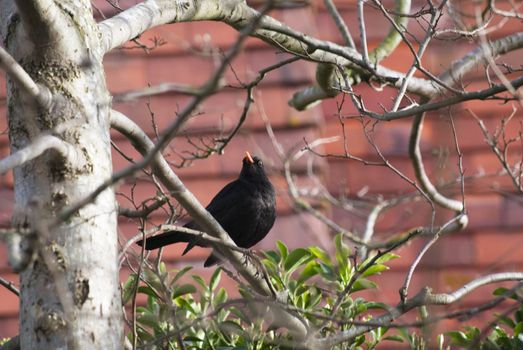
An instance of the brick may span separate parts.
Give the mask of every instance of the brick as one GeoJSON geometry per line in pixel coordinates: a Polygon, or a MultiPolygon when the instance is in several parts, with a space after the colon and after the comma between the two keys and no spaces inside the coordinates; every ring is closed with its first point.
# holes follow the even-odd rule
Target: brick
{"type": "Polygon", "coordinates": [[[9,142],[8,133],[8,123],[7,108],[6,101],[2,101],[3,97],[0,97],[0,147],[5,147],[7,146],[9,142]]]}
{"type": "Polygon", "coordinates": [[[518,230],[506,232],[489,230],[477,232],[473,236],[475,255],[477,264],[498,270],[511,270],[516,271],[521,270],[523,263],[523,258],[519,253],[519,249],[523,244],[523,230],[518,230]]]}
{"type": "Polygon", "coordinates": [[[2,105],[5,103],[4,100],[7,94],[6,92],[7,90],[6,76],[7,75],[4,74],[0,75],[0,101],[2,101],[2,105]]]}
{"type": "MultiPolygon", "coordinates": [[[[307,84],[314,82],[316,64],[308,61],[301,60],[283,66],[268,73],[261,83],[261,86],[272,84],[281,83],[288,85],[307,84]]],[[[283,61],[292,57],[290,54],[278,52],[273,48],[268,48],[264,47],[263,49],[249,50],[245,52],[247,68],[250,73],[250,79],[256,76],[259,71],[270,66],[283,61]]],[[[229,80],[232,84],[235,80],[229,80]]]]}
{"type": "Polygon", "coordinates": [[[211,21],[206,21],[202,22],[193,22],[189,24],[190,31],[190,35],[193,45],[206,48],[218,46],[219,47],[227,47],[232,45],[237,41],[238,35],[238,31],[224,23],[211,21]]]}
{"type": "MultiPolygon", "coordinates": [[[[19,300],[17,296],[13,293],[2,286],[0,286],[0,300],[3,300],[0,304],[0,316],[4,317],[8,316],[10,317],[18,315],[19,305],[19,300]]],[[[13,282],[18,287],[18,276],[13,273],[2,273],[0,276],[8,281],[13,282]]]]}
{"type": "Polygon", "coordinates": [[[107,56],[104,61],[104,66],[108,88],[112,94],[124,92],[131,90],[140,89],[145,87],[148,81],[148,77],[145,70],[147,61],[141,57],[134,57],[118,52],[107,56]]]}
{"type": "MultiPolygon", "coordinates": [[[[140,36],[140,41],[149,47],[153,47],[153,49],[148,52],[148,56],[153,55],[180,54],[188,51],[193,44],[194,39],[191,34],[191,28],[190,23],[174,23],[176,24],[165,25],[153,28],[147,31],[140,36]],[[155,42],[160,42],[163,44],[155,47],[155,42]]],[[[138,49],[127,50],[123,51],[127,54],[139,56],[143,56],[145,53],[142,49],[136,48],[138,49]]],[[[127,43],[127,47],[135,46],[135,43],[127,43]]]]}
{"type": "Polygon", "coordinates": [[[505,227],[510,228],[523,228],[523,216],[522,214],[523,210],[523,206],[519,196],[519,194],[508,194],[503,197],[502,209],[503,221],[505,227]]]}
{"type": "Polygon", "coordinates": [[[424,266],[440,267],[444,271],[447,267],[464,266],[473,266],[475,262],[475,247],[470,235],[462,232],[459,232],[441,237],[438,240],[429,250],[423,259],[424,261],[424,266]]]}
{"type": "Polygon", "coordinates": [[[0,339],[13,337],[19,334],[18,318],[15,316],[11,316],[13,317],[0,317],[0,339]]]}
{"type": "MultiPolygon", "coordinates": [[[[256,90],[254,97],[256,102],[252,104],[242,128],[265,128],[265,123],[260,115],[262,106],[273,128],[292,127],[304,126],[318,123],[322,120],[318,109],[313,109],[302,112],[298,112],[288,107],[287,103],[296,89],[290,87],[286,88],[274,86],[256,90]]],[[[236,126],[240,119],[246,98],[245,90],[225,89],[204,100],[196,110],[199,114],[192,117],[186,122],[183,129],[202,132],[230,131],[236,126]]],[[[175,120],[177,114],[189,101],[191,97],[172,94],[166,94],[155,96],[150,99],[150,105],[153,112],[158,130],[163,130],[175,120]]],[[[148,133],[152,133],[152,118],[146,106],[149,98],[115,104],[115,109],[125,114],[136,122],[148,133]]]]}
{"type": "MultiPolygon", "coordinates": [[[[391,305],[395,305],[400,301],[399,296],[399,290],[402,286],[405,278],[405,271],[398,271],[392,270],[382,272],[381,275],[371,277],[370,279],[378,284],[378,288],[355,293],[353,297],[362,297],[368,300],[382,301],[391,305]]],[[[415,272],[408,291],[410,297],[414,296],[422,288],[426,286],[433,286],[437,281],[437,275],[432,273],[428,270],[424,270],[415,272]]]]}
{"type": "MultiPolygon", "coordinates": [[[[505,103],[500,101],[494,100],[469,100],[462,103],[458,106],[464,110],[469,109],[475,113],[480,119],[487,118],[495,118],[499,120],[502,118],[507,118],[512,114],[514,105],[511,103],[505,103]]],[[[471,92],[483,90],[490,87],[484,81],[474,81],[467,85],[466,91],[471,92]]]]}
{"type": "Polygon", "coordinates": [[[152,56],[145,60],[145,73],[149,84],[154,85],[166,82],[174,82],[180,84],[189,84],[192,86],[197,87],[202,84],[206,83],[209,78],[214,71],[214,64],[211,59],[195,55],[184,55],[175,57],[169,56],[152,56]],[[194,74],[195,70],[198,74],[194,74]]]}
{"type": "Polygon", "coordinates": [[[491,195],[484,195],[480,196],[468,195],[466,199],[466,206],[469,218],[469,222],[468,229],[472,230],[475,229],[483,229],[496,227],[502,224],[502,200],[499,196],[491,195]]]}
{"type": "MultiPolygon", "coordinates": [[[[325,127],[325,133],[327,137],[338,136],[340,140],[330,143],[325,146],[327,153],[332,154],[341,155],[345,154],[344,142],[349,153],[356,156],[367,157],[376,153],[365,134],[366,132],[364,127],[359,120],[353,119],[342,120],[345,131],[345,143],[344,141],[342,125],[339,120],[329,119],[325,127]]],[[[408,156],[408,145],[411,128],[411,122],[406,120],[393,121],[393,122],[377,124],[372,132],[367,131],[374,141],[382,153],[386,156],[408,156]]],[[[427,142],[423,142],[422,150],[427,150],[432,143],[429,138],[427,142]]],[[[430,134],[430,130],[426,133],[430,134]]]]}
{"type": "MultiPolygon", "coordinates": [[[[401,42],[391,54],[386,58],[381,61],[380,64],[390,69],[405,73],[409,71],[413,64],[415,64],[415,59],[413,53],[405,43],[401,42]]],[[[431,67],[431,55],[426,52],[421,58],[421,62],[423,67],[431,67]]],[[[418,70],[416,70],[414,76],[419,77],[426,78],[425,75],[418,70]]],[[[378,42],[374,42],[369,47],[369,53],[380,43],[378,42]]],[[[414,45],[414,49],[417,50],[417,45],[414,45]]]]}
{"type": "Polygon", "coordinates": [[[266,238],[255,247],[255,249],[266,250],[272,250],[276,249],[275,240],[280,240],[287,245],[290,249],[303,248],[308,247],[313,245],[318,246],[324,249],[330,249],[332,246],[332,239],[328,233],[325,226],[310,214],[304,212],[299,214],[283,215],[278,216],[274,226],[266,238]]]}
{"type": "MultiPolygon", "coordinates": [[[[383,113],[384,109],[388,110],[392,107],[397,95],[397,89],[389,87],[384,87],[378,91],[364,82],[354,86],[354,93],[362,98],[365,108],[369,111],[377,113],[383,113]]],[[[359,117],[360,113],[356,109],[348,96],[344,96],[340,94],[335,98],[322,101],[322,105],[326,118],[334,117],[336,118],[340,115],[346,118],[353,117],[359,117]]]]}
{"type": "Polygon", "coordinates": [[[10,225],[11,218],[13,207],[14,199],[14,195],[11,189],[5,187],[1,188],[0,186],[0,227],[9,227],[10,225]]]}
{"type": "MultiPolygon", "coordinates": [[[[14,171],[10,170],[4,174],[0,174],[0,189],[12,189],[13,185],[13,172],[14,171]]],[[[10,153],[9,147],[6,142],[4,145],[0,144],[0,159],[3,159],[11,154],[10,153]]],[[[1,210],[2,204],[0,204],[0,212],[1,210]]],[[[3,193],[0,191],[0,197],[3,193]]]]}
{"type": "MultiPolygon", "coordinates": [[[[335,194],[348,193],[351,197],[363,189],[368,188],[369,193],[407,193],[415,191],[414,187],[394,173],[391,169],[383,166],[365,165],[357,161],[343,161],[333,160],[329,162],[330,174],[330,180],[328,183],[328,187],[331,192],[335,194]]],[[[403,159],[389,158],[390,163],[404,173],[409,179],[413,180],[414,178],[409,161],[403,159]]],[[[377,161],[377,159],[368,157],[366,160],[371,161],[377,161]]]]}
{"type": "Polygon", "coordinates": [[[11,270],[10,269],[8,263],[8,254],[7,245],[5,244],[1,244],[0,247],[0,272],[7,271],[11,270]]]}

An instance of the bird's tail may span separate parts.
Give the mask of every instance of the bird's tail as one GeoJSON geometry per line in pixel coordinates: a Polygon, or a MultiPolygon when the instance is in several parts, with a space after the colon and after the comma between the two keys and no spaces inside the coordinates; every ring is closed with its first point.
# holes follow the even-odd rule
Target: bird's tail
{"type": "MultiPolygon", "coordinates": [[[[169,231],[155,236],[149,237],[145,239],[145,249],[148,250],[152,250],[160,248],[164,246],[176,243],[191,243],[194,241],[194,235],[188,234],[183,232],[175,231],[169,231]]],[[[143,246],[144,240],[141,240],[136,243],[140,246],[143,246]]],[[[190,244],[191,248],[195,244],[190,244]]]]}

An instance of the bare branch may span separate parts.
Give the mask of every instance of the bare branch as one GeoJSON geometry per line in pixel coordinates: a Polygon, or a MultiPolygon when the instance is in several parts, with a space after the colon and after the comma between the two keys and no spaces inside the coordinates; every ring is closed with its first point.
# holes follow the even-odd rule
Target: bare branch
{"type": "Polygon", "coordinates": [[[137,90],[129,91],[117,94],[114,95],[113,102],[124,102],[129,101],[135,99],[168,93],[173,92],[180,94],[193,96],[198,94],[200,92],[197,88],[187,85],[180,84],[174,83],[165,83],[145,88],[137,90]]]}
{"type": "Polygon", "coordinates": [[[49,135],[44,135],[38,137],[27,146],[24,148],[19,150],[15,153],[1,160],[0,161],[0,175],[14,168],[22,165],[36,158],[48,150],[53,150],[69,162],[75,167],[80,168],[85,162],[83,156],[79,155],[74,147],[55,136],[49,135]]]}
{"type": "Polygon", "coordinates": [[[332,0],[324,0],[324,3],[329,13],[333,19],[344,41],[347,46],[356,49],[355,44],[351,34],[345,22],[341,16],[332,0]]]}
{"type": "MultiPolygon", "coordinates": [[[[362,114],[378,120],[389,121],[410,117],[416,114],[440,109],[444,107],[455,105],[461,102],[473,100],[484,100],[492,98],[495,95],[507,91],[507,86],[504,84],[498,84],[486,89],[477,91],[467,92],[453,96],[434,102],[428,103],[424,103],[403,109],[396,112],[389,112],[381,114],[368,111],[362,111],[362,114]]],[[[510,81],[510,85],[515,89],[517,89],[523,85],[523,77],[521,77],[510,81]]],[[[508,101],[510,98],[506,98],[508,101]]]]}
{"type": "Polygon", "coordinates": [[[119,215],[121,215],[130,218],[146,218],[149,214],[163,206],[167,201],[168,203],[168,198],[164,196],[160,196],[162,197],[157,197],[153,204],[147,205],[145,203],[142,205],[142,209],[136,210],[131,209],[127,208],[119,208],[119,215]]]}
{"type": "MultiPolygon", "coordinates": [[[[226,245],[212,243],[214,248],[220,253],[224,255],[242,275],[261,295],[271,296],[270,288],[259,279],[256,268],[248,261],[243,261],[242,254],[228,248],[227,245],[235,246],[234,242],[212,216],[183,184],[177,176],[170,168],[161,154],[155,154],[151,165],[155,173],[162,182],[182,206],[186,209],[193,219],[201,225],[205,231],[217,238],[226,245]]],[[[145,156],[155,151],[155,145],[143,131],[132,121],[119,112],[113,111],[111,114],[111,126],[122,133],[132,141],[139,152],[145,156]]],[[[289,329],[300,339],[304,339],[307,331],[303,323],[286,313],[279,315],[287,320],[289,329]]]]}
{"type": "Polygon", "coordinates": [[[10,78],[29,96],[41,106],[49,106],[51,99],[50,93],[48,89],[36,84],[26,71],[19,65],[17,61],[12,58],[7,51],[0,47],[0,67],[4,69],[10,78]]]}
{"type": "MultiPolygon", "coordinates": [[[[423,126],[424,115],[417,115],[413,121],[410,138],[409,147],[409,151],[416,176],[419,181],[422,188],[426,193],[434,202],[443,207],[454,211],[460,213],[462,212],[464,208],[462,202],[443,196],[431,182],[426,173],[420,148],[421,133],[423,126]]],[[[465,226],[468,221],[465,214],[463,218],[462,222],[465,226]]]]}
{"type": "Polygon", "coordinates": [[[381,325],[388,325],[395,319],[409,311],[417,307],[427,305],[448,305],[453,303],[477,288],[487,284],[509,281],[519,281],[523,280],[523,273],[519,272],[506,272],[485,276],[472,281],[450,294],[433,294],[430,288],[425,287],[414,297],[405,303],[401,302],[398,306],[392,308],[386,313],[373,319],[370,323],[353,327],[346,331],[343,331],[332,337],[324,338],[321,343],[326,347],[346,342],[381,325]]]}
{"type": "Polygon", "coordinates": [[[0,285],[4,286],[4,287],[17,296],[21,295],[20,294],[20,291],[15,286],[12,282],[0,277],[0,285]]]}
{"type": "MultiPolygon", "coordinates": [[[[224,16],[225,6],[213,1],[175,0],[176,1],[156,0],[147,0],[121,12],[112,18],[102,21],[99,25],[100,32],[102,33],[101,44],[103,52],[108,52],[115,48],[120,46],[151,28],[169,23],[204,20],[215,20],[224,16]]],[[[233,1],[227,1],[228,5],[233,1]]]]}
{"type": "MultiPolygon", "coordinates": [[[[485,59],[487,55],[494,57],[519,49],[523,48],[523,32],[519,32],[506,37],[501,38],[493,42],[490,42],[488,46],[484,45],[480,45],[475,49],[468,53],[459,60],[455,61],[450,68],[439,76],[440,79],[447,84],[453,85],[460,81],[461,77],[477,65],[477,64],[485,59]]],[[[513,86],[516,90],[519,86],[513,86]]]]}

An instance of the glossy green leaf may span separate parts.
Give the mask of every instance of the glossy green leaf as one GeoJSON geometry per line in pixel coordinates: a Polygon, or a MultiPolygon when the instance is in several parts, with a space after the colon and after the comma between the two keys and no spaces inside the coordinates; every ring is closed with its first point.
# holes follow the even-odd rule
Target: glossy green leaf
{"type": "Polygon", "coordinates": [[[399,258],[399,255],[389,252],[384,254],[375,261],[376,264],[382,264],[391,260],[399,258]]]}
{"type": "Polygon", "coordinates": [[[375,289],[377,288],[377,284],[371,281],[364,278],[359,278],[354,284],[351,290],[351,294],[352,293],[363,290],[370,289],[375,289]]]}
{"type": "Polygon", "coordinates": [[[399,335],[390,335],[385,337],[382,339],[386,340],[398,342],[403,342],[403,338],[399,335]]]}
{"type": "Polygon", "coordinates": [[[136,274],[131,274],[123,286],[122,291],[122,303],[125,304],[130,300],[134,293],[134,288],[136,284],[136,278],[137,278],[136,274]]]}
{"type": "Polygon", "coordinates": [[[336,235],[335,240],[335,256],[337,261],[341,268],[346,269],[347,269],[350,264],[349,255],[350,257],[350,250],[343,242],[343,234],[340,233],[336,235]]]}
{"type": "Polygon", "coordinates": [[[379,264],[377,265],[373,265],[371,266],[363,272],[361,276],[363,277],[367,277],[381,273],[381,272],[389,269],[390,268],[384,265],[379,264]]]}
{"type": "Polygon", "coordinates": [[[316,246],[313,246],[308,248],[309,252],[319,259],[324,263],[332,266],[332,263],[329,256],[325,251],[320,248],[316,246]]]}
{"type": "Polygon", "coordinates": [[[157,294],[151,287],[147,286],[139,286],[138,289],[138,293],[140,293],[148,295],[156,299],[158,299],[158,295],[157,294]]]}
{"type": "MultiPolygon", "coordinates": [[[[176,273],[176,274],[171,281],[171,285],[172,285],[177,281],[189,271],[194,267],[190,266],[186,266],[176,273]]],[[[176,271],[178,270],[175,270],[172,272],[176,271]]]]}
{"type": "Polygon", "coordinates": [[[304,268],[301,272],[297,280],[299,284],[303,283],[310,278],[318,274],[319,272],[319,266],[317,262],[315,261],[311,261],[306,264],[304,268]]]}
{"type": "Polygon", "coordinates": [[[213,291],[216,289],[221,278],[221,271],[222,271],[220,267],[217,267],[210,279],[209,288],[212,292],[213,291]]]}
{"type": "Polygon", "coordinates": [[[282,241],[278,240],[276,243],[277,246],[280,251],[280,252],[282,259],[282,260],[286,260],[286,259],[288,255],[288,249],[284,243],[282,241]]]}
{"type": "Polygon", "coordinates": [[[297,268],[305,261],[311,256],[309,251],[305,249],[302,248],[298,248],[290,253],[284,261],[284,268],[287,272],[291,272],[297,268]]]}
{"type": "Polygon", "coordinates": [[[177,287],[173,290],[172,299],[175,299],[181,296],[188,294],[192,294],[197,292],[197,290],[195,286],[191,284],[184,284],[177,287]]]}

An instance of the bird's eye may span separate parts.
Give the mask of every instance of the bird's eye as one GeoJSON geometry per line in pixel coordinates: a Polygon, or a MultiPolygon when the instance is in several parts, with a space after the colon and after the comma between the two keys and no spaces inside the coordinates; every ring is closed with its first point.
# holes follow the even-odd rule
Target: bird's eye
{"type": "Polygon", "coordinates": [[[263,162],[259,159],[256,161],[257,165],[262,166],[263,166],[263,162]]]}

